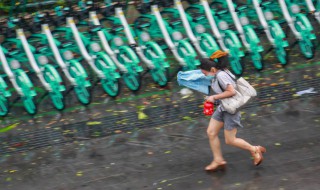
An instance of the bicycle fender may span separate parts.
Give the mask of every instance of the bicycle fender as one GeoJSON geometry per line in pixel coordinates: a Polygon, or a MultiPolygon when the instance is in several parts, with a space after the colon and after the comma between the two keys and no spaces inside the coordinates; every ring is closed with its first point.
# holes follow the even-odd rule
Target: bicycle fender
{"type": "Polygon", "coordinates": [[[188,51],[188,53],[192,56],[196,57],[197,56],[196,52],[192,46],[189,41],[186,40],[188,39],[183,39],[182,41],[181,39],[178,43],[185,47],[188,51]]]}
{"type": "Polygon", "coordinates": [[[199,35],[200,37],[206,39],[210,45],[211,48],[210,48],[213,52],[218,50],[220,49],[218,45],[212,36],[207,33],[203,33],[199,35]]]}
{"type": "Polygon", "coordinates": [[[4,78],[0,77],[0,88],[2,92],[2,94],[6,97],[10,97],[11,95],[11,93],[7,90],[6,90],[8,86],[7,85],[3,79],[4,78]]]}
{"type": "Polygon", "coordinates": [[[31,96],[35,96],[37,95],[35,90],[33,89],[34,87],[34,86],[27,74],[21,69],[17,69],[15,70],[16,76],[17,77],[18,77],[20,81],[21,78],[21,82],[22,80],[24,84],[31,89],[32,89],[31,91],[30,89],[30,94],[31,96]]]}
{"type": "Polygon", "coordinates": [[[127,56],[128,55],[130,56],[130,60],[137,64],[137,63],[141,62],[140,61],[138,57],[134,51],[128,46],[120,46],[119,49],[120,52],[127,52],[127,56]]]}
{"type": "MultiPolygon", "coordinates": [[[[43,66],[44,68],[44,72],[48,72],[51,73],[55,80],[55,82],[59,83],[59,91],[64,91],[66,89],[65,86],[60,84],[62,82],[62,78],[61,77],[55,68],[55,67],[49,64],[47,64],[43,66]]],[[[48,80],[47,82],[49,83],[48,80]]]]}
{"type": "Polygon", "coordinates": [[[286,36],[280,25],[277,21],[273,20],[272,20],[270,21],[269,22],[270,27],[271,31],[271,34],[276,41],[275,40],[276,45],[277,43],[281,43],[282,45],[282,47],[288,47],[289,45],[288,41],[283,39],[287,37],[286,36]],[[279,39],[280,37],[281,41],[277,40],[278,39],[279,39]]]}
{"type": "Polygon", "coordinates": [[[258,38],[256,33],[252,27],[253,26],[248,25],[246,26],[243,27],[243,28],[245,32],[245,34],[250,40],[251,41],[255,42],[253,43],[258,43],[260,42],[259,38],[258,38]]]}
{"type": "Polygon", "coordinates": [[[250,41],[251,42],[255,43],[257,47],[257,51],[260,52],[264,51],[263,50],[263,48],[260,44],[259,46],[260,40],[257,35],[252,26],[250,25],[246,25],[248,26],[244,26],[245,35],[250,39],[249,45],[250,43],[251,45],[250,41]]]}
{"type": "Polygon", "coordinates": [[[107,54],[103,52],[100,52],[96,53],[96,55],[97,57],[102,59],[106,64],[107,65],[113,69],[115,70],[117,68],[113,61],[112,60],[108,55],[109,54],[107,54]]]}
{"type": "Polygon", "coordinates": [[[313,27],[310,22],[308,18],[303,14],[300,13],[296,15],[297,20],[301,21],[302,24],[306,27],[308,31],[312,31],[313,29],[313,27]]]}
{"type": "MultiPolygon", "coordinates": [[[[88,78],[88,75],[86,71],[80,63],[76,60],[70,60],[70,65],[71,65],[77,69],[77,70],[83,78],[88,78]]],[[[90,81],[86,80],[85,81],[85,87],[87,87],[91,86],[91,85],[90,81]]]]}
{"type": "Polygon", "coordinates": [[[241,48],[242,46],[242,45],[239,39],[235,33],[235,32],[230,30],[226,30],[225,32],[225,36],[229,36],[233,43],[237,48],[241,48]]]}
{"type": "Polygon", "coordinates": [[[164,59],[166,58],[166,56],[164,52],[161,48],[157,43],[152,41],[149,41],[145,43],[145,46],[150,46],[154,49],[152,50],[155,50],[157,55],[158,56],[164,59]]]}
{"type": "Polygon", "coordinates": [[[313,32],[313,28],[308,18],[303,14],[297,14],[296,20],[301,22],[304,26],[307,29],[303,31],[302,32],[306,33],[308,38],[312,40],[315,39],[316,39],[316,37],[314,33],[311,32],[313,32]]]}

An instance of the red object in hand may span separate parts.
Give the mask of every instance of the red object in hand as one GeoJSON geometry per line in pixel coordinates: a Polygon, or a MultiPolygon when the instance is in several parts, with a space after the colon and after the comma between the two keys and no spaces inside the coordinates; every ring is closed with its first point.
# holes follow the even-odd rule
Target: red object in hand
{"type": "Polygon", "coordinates": [[[204,104],[203,114],[204,112],[204,114],[209,116],[213,114],[214,110],[214,104],[211,102],[206,101],[204,104]]]}

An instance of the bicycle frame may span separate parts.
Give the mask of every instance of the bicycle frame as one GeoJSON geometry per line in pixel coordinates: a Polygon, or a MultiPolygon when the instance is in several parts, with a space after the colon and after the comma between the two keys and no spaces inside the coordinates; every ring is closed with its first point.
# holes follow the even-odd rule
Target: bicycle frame
{"type": "Polygon", "coordinates": [[[122,10],[122,8],[118,7],[119,8],[115,8],[115,11],[116,17],[113,17],[115,23],[120,24],[124,27],[124,30],[126,37],[128,40],[129,45],[135,48],[133,48],[142,61],[147,65],[149,69],[153,69],[155,66],[152,62],[151,60],[147,59],[145,55],[143,53],[142,48],[138,46],[132,34],[133,32],[131,28],[129,26],[122,10]],[[116,20],[117,17],[120,20],[116,20]]]}
{"type": "Polygon", "coordinates": [[[134,32],[130,27],[123,13],[122,8],[116,8],[115,10],[117,18],[119,18],[119,20],[115,22],[121,23],[124,28],[125,34],[128,40],[129,44],[135,51],[139,56],[143,62],[147,65],[150,70],[153,80],[161,86],[163,86],[167,85],[168,80],[166,74],[167,76],[167,69],[171,65],[167,62],[167,58],[165,54],[159,45],[153,41],[148,41],[146,42],[142,45],[138,45],[134,38],[135,36],[134,32]]]}
{"type": "Polygon", "coordinates": [[[275,50],[276,51],[276,55],[278,58],[281,64],[285,65],[287,62],[288,55],[287,54],[285,48],[289,46],[289,44],[287,40],[286,41],[286,36],[282,29],[280,25],[277,21],[273,20],[273,13],[267,8],[269,4],[265,5],[258,0],[253,0],[253,4],[257,14],[260,22],[263,27],[265,33],[267,37],[267,38],[275,50]],[[268,15],[268,20],[267,20],[265,15],[268,15]]]}
{"type": "MultiPolygon", "coordinates": [[[[93,11],[90,15],[90,22],[95,26],[99,27],[98,34],[99,38],[103,45],[105,50],[109,52],[114,52],[113,56],[122,65],[126,72],[122,76],[125,83],[128,88],[133,91],[137,91],[141,88],[140,72],[144,71],[140,65],[140,61],[138,57],[134,51],[128,46],[123,44],[123,38],[118,35],[114,33],[109,32],[107,28],[102,27],[99,20],[93,11]]],[[[114,17],[109,16],[104,20],[108,21],[112,21],[114,17]]]]}
{"type": "MultiPolygon", "coordinates": [[[[160,13],[157,5],[152,5],[151,8],[153,15],[149,15],[150,21],[150,22],[154,23],[155,21],[157,24],[157,28],[161,33],[167,45],[180,65],[186,70],[191,70],[196,69],[196,67],[200,64],[199,60],[196,60],[196,53],[192,46],[191,45],[186,39],[182,39],[179,37],[176,38],[174,43],[171,38],[171,37],[175,31],[170,27],[168,23],[164,21],[160,13]],[[169,33],[170,30],[170,35],[169,33]]],[[[154,33],[154,35],[158,35],[156,34],[154,33]]],[[[182,34],[177,34],[180,35],[182,34]]]]}
{"type": "MultiPolygon", "coordinates": [[[[128,71],[126,67],[122,64],[121,64],[117,58],[117,55],[112,48],[111,48],[109,43],[104,32],[106,31],[102,28],[101,30],[97,31],[97,34],[100,40],[102,46],[105,51],[111,58],[122,73],[127,73],[128,71]]],[[[97,13],[93,11],[93,12],[88,13],[90,14],[90,21],[95,25],[99,26],[101,25],[99,20],[96,14],[97,13]]]]}
{"type": "Polygon", "coordinates": [[[250,25],[248,17],[245,15],[244,11],[238,10],[240,11],[236,11],[235,6],[235,5],[232,0],[226,0],[229,11],[232,17],[234,23],[242,41],[242,42],[249,52],[250,52],[253,63],[256,69],[260,70],[263,68],[262,59],[260,52],[263,52],[264,48],[260,45],[260,41],[257,35],[254,30],[252,25],[250,25]]]}
{"type": "Polygon", "coordinates": [[[315,47],[311,40],[317,39],[314,33],[313,32],[313,28],[310,22],[304,14],[300,13],[299,14],[300,10],[297,4],[292,4],[290,0],[278,0],[285,18],[291,30],[298,41],[301,51],[305,57],[309,59],[314,57],[315,47]],[[291,5],[289,10],[287,4],[291,5]]]}
{"type": "MultiPolygon", "coordinates": [[[[10,52],[9,52],[4,48],[0,45],[0,60],[3,68],[14,88],[18,94],[22,99],[25,109],[29,114],[35,114],[37,110],[36,106],[33,99],[37,94],[31,81],[26,73],[20,68],[20,63],[19,65],[16,59],[10,58],[9,61],[16,61],[16,64],[14,68],[11,68],[8,63],[7,59],[5,55],[10,55],[10,52]]],[[[7,98],[9,94],[6,93],[5,95],[7,98]]]]}
{"type": "Polygon", "coordinates": [[[218,45],[217,44],[213,38],[207,33],[205,33],[205,27],[203,25],[195,23],[190,15],[185,12],[181,2],[180,0],[175,0],[176,9],[182,21],[183,25],[190,40],[200,55],[205,58],[210,57],[211,54],[219,49],[218,45]],[[198,30],[197,31],[197,27],[202,27],[204,30],[203,32],[198,30]]]}
{"type": "Polygon", "coordinates": [[[75,59],[72,58],[68,59],[61,54],[65,54],[68,50],[73,56],[73,52],[69,50],[66,48],[62,47],[61,43],[55,39],[53,37],[49,27],[48,24],[43,24],[42,27],[43,34],[41,34],[45,36],[44,41],[49,44],[52,53],[56,61],[62,70],[65,74],[65,75],[70,82],[74,88],[76,95],[78,99],[82,104],[86,105],[90,103],[90,94],[87,90],[87,88],[91,86],[87,73],[80,63],[75,59]],[[59,49],[57,48],[60,47],[59,49]]]}
{"type": "Polygon", "coordinates": [[[49,93],[50,97],[51,95],[52,102],[57,109],[60,110],[64,109],[64,105],[62,92],[66,90],[65,86],[62,83],[62,79],[57,71],[52,65],[45,63],[40,63],[41,56],[44,56],[40,54],[36,54],[32,53],[35,52],[35,48],[29,44],[24,34],[24,33],[23,29],[17,29],[17,35],[22,45],[23,50],[24,50],[32,67],[39,79],[42,84],[49,93]]]}
{"type": "Polygon", "coordinates": [[[236,75],[241,75],[243,71],[242,64],[240,63],[240,59],[244,56],[244,52],[242,50],[242,45],[236,34],[232,31],[227,29],[227,27],[222,28],[222,25],[227,25],[226,21],[221,20],[217,17],[215,12],[211,9],[210,8],[208,3],[207,0],[201,0],[200,4],[195,4],[190,6],[187,10],[187,12],[197,11],[197,14],[203,15],[204,13],[205,17],[206,18],[201,19],[201,23],[202,21],[204,25],[210,24],[209,25],[212,32],[216,38],[219,45],[223,51],[229,52],[229,59],[231,67],[233,71],[236,75]]]}
{"type": "Polygon", "coordinates": [[[93,42],[89,39],[82,33],[79,32],[75,23],[72,17],[67,17],[67,23],[70,28],[63,28],[64,31],[67,32],[67,36],[74,38],[81,54],[97,75],[100,79],[103,88],[106,93],[113,97],[119,95],[119,82],[120,74],[116,70],[116,66],[111,59],[105,52],[101,51],[100,46],[97,42],[93,42]],[[98,49],[94,49],[93,46],[97,46],[98,49]]]}
{"type": "MultiPolygon", "coordinates": [[[[305,0],[307,6],[309,11],[310,11],[310,13],[314,15],[314,16],[320,25],[320,11],[319,9],[318,11],[314,5],[312,0],[305,0]]],[[[320,7],[320,1],[318,0],[318,7],[320,7]]]]}

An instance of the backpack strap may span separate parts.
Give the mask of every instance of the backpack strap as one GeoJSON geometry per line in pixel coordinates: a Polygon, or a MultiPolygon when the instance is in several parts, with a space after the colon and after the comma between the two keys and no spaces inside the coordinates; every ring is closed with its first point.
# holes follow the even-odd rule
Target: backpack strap
{"type": "Polygon", "coordinates": [[[228,70],[222,70],[229,75],[236,83],[237,79],[237,78],[230,75],[230,71],[228,70]]]}
{"type": "Polygon", "coordinates": [[[220,88],[223,93],[224,91],[224,90],[221,85],[218,78],[218,73],[216,76],[216,79],[220,88]]]}
{"type": "MultiPolygon", "coordinates": [[[[236,82],[237,82],[237,79],[231,75],[230,74],[229,72],[231,71],[225,70],[220,71],[223,72],[227,73],[230,77],[232,79],[236,82]]],[[[221,90],[223,93],[225,91],[222,87],[219,81],[218,76],[217,74],[216,79],[221,90]]]]}
{"type": "Polygon", "coordinates": [[[224,92],[224,90],[221,85],[218,79],[217,80],[218,84],[222,92],[224,92]]]}

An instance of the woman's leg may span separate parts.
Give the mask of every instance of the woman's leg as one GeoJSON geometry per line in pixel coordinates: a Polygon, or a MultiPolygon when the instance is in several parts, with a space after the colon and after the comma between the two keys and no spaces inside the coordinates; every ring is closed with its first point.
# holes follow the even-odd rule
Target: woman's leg
{"type": "Polygon", "coordinates": [[[226,144],[230,145],[247,150],[253,152],[255,151],[255,147],[250,144],[244,140],[236,137],[237,129],[238,128],[235,128],[231,130],[224,130],[225,140],[226,144]]]}
{"type": "Polygon", "coordinates": [[[217,165],[226,163],[222,155],[219,137],[218,138],[218,134],[224,123],[211,118],[207,129],[207,133],[209,140],[209,141],[213,156],[213,162],[209,165],[206,168],[206,170],[214,169],[217,165]]]}
{"type": "Polygon", "coordinates": [[[244,140],[236,137],[237,129],[238,128],[235,128],[231,130],[224,130],[226,144],[234,146],[242,149],[249,150],[254,158],[254,163],[255,165],[259,165],[262,162],[263,158],[262,153],[266,152],[266,150],[264,147],[258,146],[254,146],[250,144],[244,140]]]}

